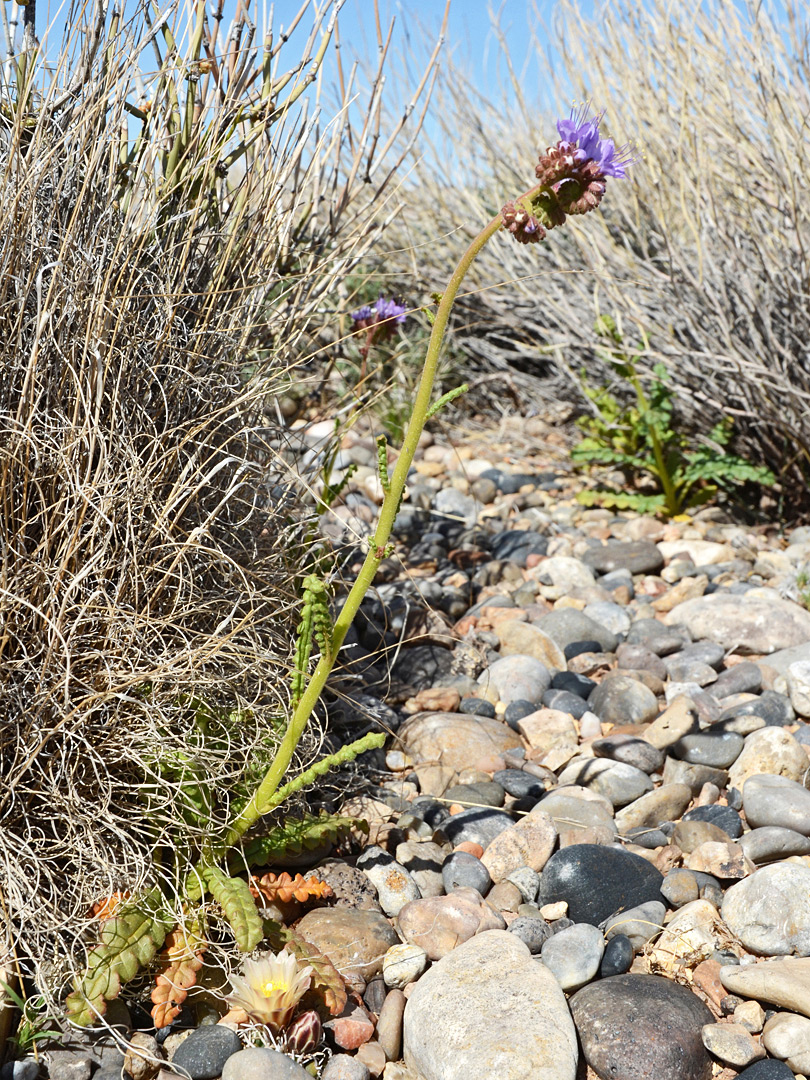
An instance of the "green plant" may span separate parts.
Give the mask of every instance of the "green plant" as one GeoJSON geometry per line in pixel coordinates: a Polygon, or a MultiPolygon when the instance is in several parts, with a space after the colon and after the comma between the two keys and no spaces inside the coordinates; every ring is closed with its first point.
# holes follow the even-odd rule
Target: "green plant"
{"type": "MultiPolygon", "coordinates": [[[[520,244],[534,244],[545,237],[546,231],[564,224],[567,215],[583,214],[596,208],[604,194],[608,177],[622,178],[633,157],[629,150],[599,137],[599,116],[591,116],[587,109],[558,122],[560,141],[541,156],[535,171],[538,184],[508,204],[475,236],[456,268],[438,305],[416,397],[400,454],[390,476],[384,440],[380,440],[378,460],[384,499],[364,563],[332,624],[325,584],[311,575],[304,582],[294,676],[294,710],[266,772],[245,805],[232,810],[223,831],[205,833],[197,863],[176,888],[188,906],[211,895],[230,924],[238,947],[244,952],[255,948],[266,932],[247,881],[221,868],[230,864],[243,838],[264,816],[333,767],[353,760],[357,755],[384,742],[384,735],[372,733],[309,767],[287,783],[282,783],[349,629],[383,559],[390,553],[389,540],[419,439],[428,418],[463,391],[459,387],[431,401],[443,341],[456,293],[477,255],[494,235],[504,228],[520,244]],[[313,672],[304,680],[313,641],[321,652],[313,672]]],[[[76,1023],[87,1023],[104,1011],[106,1004],[139,969],[153,960],[175,921],[159,888],[129,899],[102,927],[100,944],[91,951],[87,968],[76,980],[66,1006],[76,1023]]],[[[199,777],[193,773],[191,807],[196,806],[199,777]]]]}
{"type": "Polygon", "coordinates": [[[631,479],[645,474],[653,478],[660,490],[651,494],[634,491],[588,490],[577,496],[580,503],[675,516],[710,501],[720,489],[748,482],[772,484],[775,478],[768,468],[755,465],[726,450],[732,436],[732,422],[725,416],[714,428],[703,446],[692,450],[687,435],[678,429],[674,414],[674,396],[666,367],[660,363],[654,364],[648,390],[643,385],[639,365],[650,349],[646,332],[641,331],[641,344],[631,350],[625,343],[620,327],[612,316],[600,316],[594,328],[605,344],[597,350],[601,359],[632,389],[636,402],[624,406],[609,389],[591,387],[582,373],[583,390],[594,406],[594,414],[577,421],[585,436],[572,451],[572,460],[585,464],[612,465],[626,472],[631,479]]]}
{"type": "Polygon", "coordinates": [[[53,1018],[46,999],[41,995],[33,995],[25,998],[7,983],[0,979],[0,987],[20,1012],[16,1033],[9,1039],[15,1057],[22,1058],[34,1051],[38,1042],[59,1038],[63,1035],[60,1029],[48,1027],[53,1018]]]}

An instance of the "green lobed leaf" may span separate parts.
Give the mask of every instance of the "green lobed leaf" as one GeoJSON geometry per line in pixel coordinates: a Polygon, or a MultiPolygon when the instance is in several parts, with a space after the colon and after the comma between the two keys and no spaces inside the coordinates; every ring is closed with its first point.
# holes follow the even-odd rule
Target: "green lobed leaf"
{"type": "Polygon", "coordinates": [[[347,816],[329,815],[323,810],[319,816],[308,815],[301,819],[289,819],[273,828],[266,836],[251,839],[245,842],[237,859],[249,867],[270,865],[275,861],[297,856],[308,850],[315,850],[327,842],[333,843],[350,830],[355,829],[368,833],[369,829],[368,823],[362,819],[347,816]]]}
{"type": "Polygon", "coordinates": [[[163,909],[161,892],[155,888],[137,902],[129,901],[116,915],[101,924],[99,944],[89,952],[87,969],[74,983],[74,990],[66,999],[65,1007],[69,1019],[80,1026],[88,1026],[105,1013],[107,1003],[117,997],[123,984],[131,980],[140,969],[148,965],[161,947],[167,934],[177,920],[163,909]]]}
{"type": "Polygon", "coordinates": [[[238,948],[243,952],[251,952],[263,938],[262,920],[257,910],[255,900],[246,881],[240,878],[232,878],[216,867],[207,867],[204,872],[205,883],[212,896],[220,905],[233,931],[238,948]]]}
{"type": "Polygon", "coordinates": [[[656,513],[665,507],[665,498],[663,494],[647,495],[635,492],[618,492],[603,490],[589,490],[581,492],[577,495],[577,500],[581,505],[590,506],[601,506],[609,508],[637,510],[642,513],[656,513]]]}

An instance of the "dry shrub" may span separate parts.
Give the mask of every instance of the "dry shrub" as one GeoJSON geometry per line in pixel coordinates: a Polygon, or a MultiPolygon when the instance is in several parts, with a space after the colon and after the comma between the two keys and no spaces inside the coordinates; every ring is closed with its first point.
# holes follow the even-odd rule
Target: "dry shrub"
{"type": "Polygon", "coordinates": [[[286,716],[297,579],[305,568],[301,507],[275,501],[269,477],[285,468],[271,447],[279,444],[272,397],[294,379],[302,343],[322,318],[335,283],[368,249],[396,211],[389,189],[419,123],[395,125],[387,144],[373,137],[380,106],[381,69],[367,95],[348,77],[340,119],[324,118],[305,91],[331,29],[322,6],[307,13],[313,24],[295,64],[284,71],[273,39],[257,47],[245,6],[227,34],[211,13],[183,29],[185,7],[176,2],[156,18],[145,3],[126,25],[104,5],[72,14],[55,77],[37,69],[30,34],[7,66],[13,76],[0,101],[0,336],[4,343],[0,390],[0,816],[3,836],[0,884],[5,937],[23,972],[37,972],[54,992],[76,961],[90,903],[119,889],[135,891],[161,874],[172,893],[205,839],[221,830],[235,786],[261,750],[266,754],[286,716]]]}
{"type": "MultiPolygon", "coordinates": [[[[606,109],[608,130],[619,142],[638,140],[645,156],[628,181],[611,181],[600,212],[550,235],[542,246],[523,249],[503,237],[479,256],[476,283],[488,286],[459,301],[455,344],[472,373],[510,375],[528,406],[549,394],[577,395],[578,370],[586,365],[592,378],[609,377],[595,358],[594,316],[619,312],[628,338],[637,341],[636,326],[648,330],[653,344],[648,366],[662,359],[673,373],[685,421],[704,431],[725,411],[737,420],[749,454],[780,471],[797,462],[806,467],[810,444],[810,310],[807,303],[810,263],[808,117],[810,106],[807,9],[791,0],[772,8],[767,5],[624,0],[604,6],[594,20],[565,0],[556,7],[550,52],[559,52],[559,70],[547,70],[546,93],[557,93],[559,113],[565,115],[572,95],[606,109]]],[[[438,90],[436,113],[456,160],[422,168],[421,185],[414,189],[406,236],[419,252],[420,283],[425,290],[438,289],[471,235],[510,197],[530,186],[538,150],[557,139],[553,115],[534,103],[534,85],[527,88],[516,74],[507,90],[480,90],[463,70],[446,70],[438,90]]],[[[402,260],[402,276],[413,272],[413,263],[402,260]]]]}

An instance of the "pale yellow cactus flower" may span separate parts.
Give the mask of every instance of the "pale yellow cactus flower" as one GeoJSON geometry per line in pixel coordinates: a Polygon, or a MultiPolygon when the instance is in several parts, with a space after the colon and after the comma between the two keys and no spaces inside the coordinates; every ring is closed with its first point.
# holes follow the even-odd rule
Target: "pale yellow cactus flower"
{"type": "Polygon", "coordinates": [[[277,954],[269,953],[255,960],[246,959],[243,964],[243,976],[231,976],[232,992],[226,997],[230,1004],[243,1010],[253,1019],[277,1031],[282,1031],[291,1021],[295,1007],[310,985],[313,969],[310,965],[299,970],[296,958],[285,950],[277,954]]]}

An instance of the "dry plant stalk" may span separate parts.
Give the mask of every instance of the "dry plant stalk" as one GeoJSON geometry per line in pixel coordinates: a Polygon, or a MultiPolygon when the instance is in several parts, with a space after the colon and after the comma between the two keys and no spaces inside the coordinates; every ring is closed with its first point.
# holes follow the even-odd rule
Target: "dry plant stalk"
{"type": "MultiPolygon", "coordinates": [[[[420,125],[398,126],[386,147],[377,138],[382,77],[370,99],[350,80],[338,119],[323,116],[320,83],[303,93],[329,44],[340,5],[301,6],[312,27],[293,66],[273,34],[257,44],[249,4],[242,4],[230,29],[222,26],[222,6],[187,8],[175,0],[156,17],[145,2],[124,18],[103,4],[71,10],[55,74],[45,74],[28,39],[17,54],[11,37],[0,97],[0,330],[5,350],[0,382],[0,820],[4,836],[3,929],[21,969],[50,994],[83,963],[90,901],[124,889],[136,894],[157,882],[181,915],[180,885],[202,848],[225,827],[231,798],[259,749],[266,753],[286,712],[301,544],[301,509],[278,502],[270,484],[280,426],[271,417],[273,396],[294,378],[302,343],[327,315],[335,284],[365,254],[398,209],[392,183],[420,125]]],[[[422,101],[429,90],[435,54],[414,93],[422,101]]],[[[312,758],[317,731],[302,744],[297,763],[312,758]]]]}

